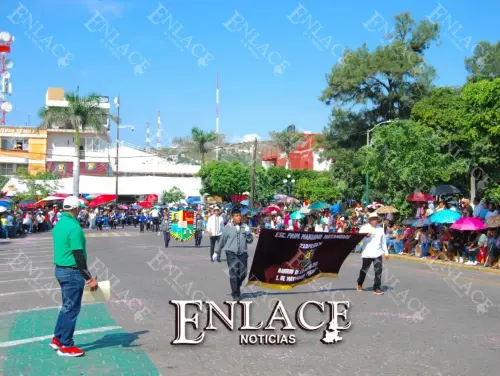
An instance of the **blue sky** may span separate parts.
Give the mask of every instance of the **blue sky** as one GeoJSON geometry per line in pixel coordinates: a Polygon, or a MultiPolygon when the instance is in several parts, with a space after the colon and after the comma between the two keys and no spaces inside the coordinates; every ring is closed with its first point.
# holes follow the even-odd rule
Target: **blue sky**
{"type": "Polygon", "coordinates": [[[431,47],[426,60],[436,67],[439,75],[437,85],[462,85],[465,81],[464,57],[471,55],[474,45],[481,40],[497,41],[500,2],[494,0],[474,1],[390,0],[346,2],[319,0],[288,1],[248,0],[175,0],[170,1],[140,0],[3,0],[0,10],[0,27],[16,37],[10,57],[16,64],[12,70],[13,95],[10,99],[15,109],[7,117],[8,125],[25,125],[30,117],[31,126],[38,124],[37,111],[44,103],[47,87],[64,87],[66,91],[74,90],[79,84],[81,93],[97,92],[110,97],[120,94],[122,123],[136,126],[136,132],[121,131],[121,139],[140,145],[145,143],[145,124],[148,120],[155,127],[157,109],[161,110],[165,145],[171,137],[188,135],[191,127],[195,125],[207,130],[215,129],[215,101],[216,73],[220,72],[220,132],[226,134],[230,140],[238,140],[248,134],[257,134],[266,139],[270,130],[280,130],[293,123],[301,130],[320,132],[328,120],[330,109],[317,99],[325,85],[325,75],[338,60],[344,48],[356,48],[365,42],[372,48],[383,42],[385,19],[391,29],[391,17],[407,10],[418,20],[429,17],[442,23],[443,29],[440,46],[431,47]],[[321,47],[315,37],[307,33],[307,16],[321,28],[315,35],[321,38],[332,37],[328,49],[321,47]],[[248,36],[241,26],[248,22],[248,36]]]}

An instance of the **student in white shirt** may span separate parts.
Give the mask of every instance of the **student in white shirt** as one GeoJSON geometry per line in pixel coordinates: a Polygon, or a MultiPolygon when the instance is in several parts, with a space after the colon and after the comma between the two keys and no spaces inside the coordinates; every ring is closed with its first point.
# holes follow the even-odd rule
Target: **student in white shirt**
{"type": "MultiPolygon", "coordinates": [[[[220,209],[217,207],[215,207],[212,215],[208,218],[206,228],[208,235],[210,239],[210,259],[213,263],[213,258],[216,244],[219,240],[221,235],[224,228],[224,220],[220,214],[220,209]]],[[[217,261],[220,262],[220,252],[218,255],[217,261]]]]}
{"type": "Polygon", "coordinates": [[[378,215],[375,213],[370,213],[368,219],[369,223],[362,226],[359,233],[366,233],[367,235],[363,240],[362,261],[363,259],[362,266],[357,283],[357,291],[364,291],[363,285],[368,270],[373,262],[375,273],[373,292],[377,295],[382,295],[384,294],[381,288],[382,262],[382,255],[385,255],[387,261],[389,257],[385,233],[384,229],[378,225],[378,215]]]}

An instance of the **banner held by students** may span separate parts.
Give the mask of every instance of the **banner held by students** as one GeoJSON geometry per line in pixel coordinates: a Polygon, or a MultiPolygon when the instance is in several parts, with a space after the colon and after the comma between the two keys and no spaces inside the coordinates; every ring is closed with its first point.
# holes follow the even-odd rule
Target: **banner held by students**
{"type": "Polygon", "coordinates": [[[337,277],[342,264],[355,247],[363,238],[366,234],[336,233],[318,233],[282,231],[263,229],[260,234],[249,276],[248,285],[257,285],[263,287],[283,290],[287,290],[299,285],[307,283],[314,279],[322,277],[337,277]]]}

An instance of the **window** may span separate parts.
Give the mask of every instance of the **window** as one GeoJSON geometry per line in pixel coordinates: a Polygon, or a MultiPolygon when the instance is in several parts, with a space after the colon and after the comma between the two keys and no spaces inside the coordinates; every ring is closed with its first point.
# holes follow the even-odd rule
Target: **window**
{"type": "Polygon", "coordinates": [[[0,175],[11,176],[20,168],[24,168],[24,169],[28,170],[28,164],[22,164],[4,163],[0,163],[0,175]]]}
{"type": "Polygon", "coordinates": [[[1,148],[5,150],[28,150],[29,148],[29,139],[27,138],[10,138],[2,137],[1,148]]]}
{"type": "Polygon", "coordinates": [[[93,137],[86,137],[85,140],[85,151],[90,152],[104,152],[106,148],[106,142],[103,140],[99,138],[93,137]]]}

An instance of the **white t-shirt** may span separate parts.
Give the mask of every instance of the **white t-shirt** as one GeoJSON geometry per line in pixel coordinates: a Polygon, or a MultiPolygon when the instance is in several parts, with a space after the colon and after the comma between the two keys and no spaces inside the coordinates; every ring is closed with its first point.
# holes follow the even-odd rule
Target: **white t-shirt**
{"type": "Polygon", "coordinates": [[[157,209],[152,209],[151,212],[151,216],[154,218],[159,216],[159,213],[157,209]]]}

